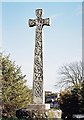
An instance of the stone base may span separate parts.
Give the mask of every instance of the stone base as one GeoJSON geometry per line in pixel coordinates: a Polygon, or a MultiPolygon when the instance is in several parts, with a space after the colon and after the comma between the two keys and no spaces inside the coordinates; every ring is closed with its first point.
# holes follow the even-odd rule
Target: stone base
{"type": "Polygon", "coordinates": [[[27,119],[40,118],[48,118],[48,112],[50,109],[50,104],[31,104],[29,105],[25,108],[17,110],[16,113],[16,117],[20,119],[22,118],[22,119],[26,118],[27,119]]]}
{"type": "Polygon", "coordinates": [[[27,106],[27,110],[49,110],[50,108],[50,104],[31,104],[27,106]]]}
{"type": "Polygon", "coordinates": [[[62,112],[59,108],[59,110],[51,109],[48,111],[49,118],[54,118],[52,119],[56,118],[56,120],[61,120],[62,112]]]}

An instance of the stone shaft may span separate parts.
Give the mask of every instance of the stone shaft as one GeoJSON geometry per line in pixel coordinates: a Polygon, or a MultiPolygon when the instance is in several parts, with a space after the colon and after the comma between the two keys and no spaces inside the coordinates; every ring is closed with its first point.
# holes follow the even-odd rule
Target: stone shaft
{"type": "Polygon", "coordinates": [[[36,26],[36,30],[35,43],[34,59],[34,66],[33,81],[33,104],[42,104],[44,103],[43,90],[43,54],[42,39],[42,29],[44,25],[48,26],[50,25],[49,18],[43,19],[42,20],[43,11],[42,9],[38,9],[37,8],[36,13],[37,18],[33,20],[34,19],[29,19],[29,26],[31,27],[36,26]]]}
{"type": "Polygon", "coordinates": [[[43,59],[42,44],[42,30],[38,30],[38,27],[36,30],[36,36],[35,45],[35,49],[34,64],[34,68],[33,83],[33,103],[35,103],[42,104],[43,102],[43,59]]]}

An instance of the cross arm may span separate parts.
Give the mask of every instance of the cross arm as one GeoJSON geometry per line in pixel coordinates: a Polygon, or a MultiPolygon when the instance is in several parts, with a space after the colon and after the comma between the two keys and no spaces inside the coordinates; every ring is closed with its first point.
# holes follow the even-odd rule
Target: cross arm
{"type": "Polygon", "coordinates": [[[36,24],[35,20],[31,19],[29,19],[29,27],[32,27],[36,25],[36,24]]]}
{"type": "Polygon", "coordinates": [[[48,18],[44,19],[43,20],[43,26],[46,25],[46,26],[50,26],[50,19],[48,18]]]}

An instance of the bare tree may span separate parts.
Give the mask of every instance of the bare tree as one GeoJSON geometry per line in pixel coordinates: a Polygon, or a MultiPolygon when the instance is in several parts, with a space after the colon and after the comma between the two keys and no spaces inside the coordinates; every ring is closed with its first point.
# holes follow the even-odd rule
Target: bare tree
{"type": "Polygon", "coordinates": [[[82,74],[82,70],[83,66],[82,68],[82,62],[75,62],[68,64],[64,65],[60,68],[59,68],[60,82],[58,82],[58,85],[62,85],[60,86],[62,87],[66,85],[67,87],[71,86],[75,85],[73,86],[77,86],[81,85],[82,81],[83,83],[82,74]]]}

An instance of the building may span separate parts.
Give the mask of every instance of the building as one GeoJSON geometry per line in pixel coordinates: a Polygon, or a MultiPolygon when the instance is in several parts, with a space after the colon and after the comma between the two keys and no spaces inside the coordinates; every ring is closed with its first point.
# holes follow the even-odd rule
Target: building
{"type": "Polygon", "coordinates": [[[50,108],[59,108],[60,107],[58,101],[58,95],[59,97],[58,93],[53,93],[50,91],[45,91],[45,103],[49,103],[50,104],[50,108]]]}

